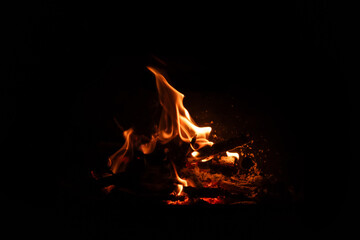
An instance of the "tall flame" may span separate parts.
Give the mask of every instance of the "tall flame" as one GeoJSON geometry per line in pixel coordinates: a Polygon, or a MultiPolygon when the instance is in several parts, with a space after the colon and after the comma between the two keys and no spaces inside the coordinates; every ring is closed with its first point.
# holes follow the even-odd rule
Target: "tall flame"
{"type": "Polygon", "coordinates": [[[155,69],[151,67],[147,68],[155,75],[157,88],[159,96],[159,100],[163,110],[161,114],[159,125],[157,133],[153,135],[150,143],[142,145],[141,148],[144,153],[152,152],[155,147],[157,141],[159,141],[163,144],[167,143],[177,136],[179,136],[182,141],[190,143],[194,137],[197,147],[192,146],[194,150],[201,148],[207,145],[213,146],[213,142],[207,140],[211,131],[211,127],[198,127],[183,104],[184,95],[171,86],[167,81],[164,76],[155,69]]]}
{"type": "MultiPolygon", "coordinates": [[[[164,76],[158,72],[154,67],[147,67],[155,76],[157,89],[160,103],[163,109],[161,115],[157,131],[151,136],[151,140],[149,142],[142,144],[137,148],[145,154],[149,154],[154,151],[157,141],[164,145],[176,137],[179,136],[182,141],[190,143],[195,139],[195,144],[190,145],[194,151],[208,145],[212,146],[213,142],[209,141],[208,138],[211,131],[211,127],[198,127],[183,104],[184,95],[178,91],[168,83],[164,76]]],[[[129,149],[133,148],[134,143],[131,143],[130,136],[133,132],[132,128],[124,132],[125,142],[124,146],[108,159],[111,166],[111,169],[114,173],[124,171],[127,163],[130,160],[126,157],[129,149]]]]}

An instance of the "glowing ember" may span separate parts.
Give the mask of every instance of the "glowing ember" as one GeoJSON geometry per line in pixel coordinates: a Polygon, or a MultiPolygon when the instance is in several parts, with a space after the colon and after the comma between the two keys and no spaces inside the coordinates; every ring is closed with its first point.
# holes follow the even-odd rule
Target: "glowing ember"
{"type": "Polygon", "coordinates": [[[169,205],[187,205],[191,203],[190,199],[186,196],[185,196],[183,200],[168,200],[165,202],[169,205]]]}
{"type": "Polygon", "coordinates": [[[194,151],[190,154],[194,157],[195,157],[199,156],[199,152],[195,151],[194,151]]]}
{"type": "Polygon", "coordinates": [[[210,204],[220,204],[224,203],[224,200],[222,198],[218,197],[216,198],[199,198],[202,200],[210,204]]]}

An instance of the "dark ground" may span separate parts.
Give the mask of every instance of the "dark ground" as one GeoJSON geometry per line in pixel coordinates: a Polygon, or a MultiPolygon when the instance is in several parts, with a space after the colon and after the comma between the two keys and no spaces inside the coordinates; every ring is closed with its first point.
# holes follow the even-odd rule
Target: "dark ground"
{"type": "Polygon", "coordinates": [[[343,67],[344,46],[342,40],[345,34],[340,19],[341,8],[325,1],[288,3],[284,1],[275,4],[266,2],[231,6],[165,7],[155,10],[139,6],[111,5],[66,5],[62,3],[42,3],[17,6],[8,21],[7,69],[2,89],[3,119],[1,139],[4,149],[2,170],[6,215],[12,234],[23,233],[36,236],[83,239],[120,238],[131,237],[168,238],[227,237],[230,233],[237,238],[279,236],[291,238],[315,236],[346,236],[352,228],[347,221],[347,215],[351,210],[347,175],[351,166],[351,145],[349,141],[350,117],[349,90],[343,67]],[[153,63],[163,68],[174,87],[185,94],[185,104],[193,116],[205,122],[217,119],[231,123],[239,121],[233,128],[238,131],[265,136],[281,156],[271,170],[281,175],[281,189],[291,188],[297,197],[283,199],[281,194],[269,203],[254,206],[203,208],[162,208],[136,202],[120,207],[114,199],[98,198],[90,182],[89,171],[104,163],[96,151],[96,144],[102,141],[121,141],[121,132],[112,132],[115,115],[126,129],[132,126],[145,133],[155,118],[157,109],[155,84],[153,77],[144,67],[153,63]],[[210,119],[195,113],[197,109],[208,110],[210,119]],[[233,115],[240,116],[239,120],[229,121],[233,115]],[[306,202],[304,200],[304,186],[306,182],[306,202]],[[131,211],[123,214],[123,208],[131,211]],[[161,64],[156,58],[166,62],[161,64]]]}

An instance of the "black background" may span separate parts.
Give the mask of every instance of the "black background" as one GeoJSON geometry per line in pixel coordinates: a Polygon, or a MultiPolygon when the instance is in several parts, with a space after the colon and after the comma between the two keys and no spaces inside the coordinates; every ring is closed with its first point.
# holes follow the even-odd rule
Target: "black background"
{"type": "MultiPolygon", "coordinates": [[[[340,19],[341,7],[325,1],[267,2],[256,1],[251,3],[194,5],[177,2],[170,5],[150,6],[140,1],[133,6],[122,4],[67,4],[60,2],[42,2],[16,6],[6,23],[8,29],[6,51],[8,67],[3,84],[2,98],[4,122],[2,126],[2,145],[5,149],[2,162],[4,193],[9,205],[11,224],[32,226],[25,229],[35,234],[62,231],[64,221],[70,221],[73,231],[87,236],[86,210],[76,211],[74,207],[82,204],[87,185],[82,181],[96,163],[85,160],[98,139],[113,140],[104,133],[117,108],[130,109],[130,116],[122,116],[125,127],[131,127],[131,120],[143,106],[144,95],[156,92],[152,76],[144,67],[150,64],[157,64],[165,70],[175,87],[182,91],[209,92],[215,96],[232,96],[238,101],[247,103],[248,108],[270,119],[290,160],[284,163],[288,183],[303,195],[306,182],[306,204],[302,203],[293,218],[298,220],[292,236],[310,229],[318,234],[329,233],[345,234],[339,224],[346,210],[348,186],[347,173],[350,164],[348,84],[343,71],[343,31],[340,19]],[[126,104],[112,102],[120,92],[130,97],[126,104]],[[28,225],[38,215],[43,221],[28,225]],[[80,190],[67,192],[67,188],[74,189],[74,184],[80,190]],[[41,225],[45,228],[37,228],[32,225],[41,225]]],[[[270,215],[271,226],[277,226],[278,215],[270,215]]],[[[280,225],[286,222],[283,217],[280,225]]]]}

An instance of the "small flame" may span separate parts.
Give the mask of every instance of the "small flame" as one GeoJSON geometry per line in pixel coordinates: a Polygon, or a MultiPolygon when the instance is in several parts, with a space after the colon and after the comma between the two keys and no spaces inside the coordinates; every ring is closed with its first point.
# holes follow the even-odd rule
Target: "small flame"
{"type": "Polygon", "coordinates": [[[207,162],[213,159],[214,157],[215,156],[210,156],[206,158],[201,160],[201,162],[207,162]]]}
{"type": "Polygon", "coordinates": [[[109,161],[108,163],[113,173],[122,172],[125,170],[127,164],[130,159],[128,155],[130,150],[132,151],[133,146],[133,142],[131,140],[131,136],[133,133],[133,129],[131,128],[123,132],[123,135],[125,139],[125,142],[123,146],[116,152],[111,156],[109,157],[109,161]]]}
{"type": "Polygon", "coordinates": [[[184,186],[186,187],[188,186],[188,182],[185,180],[179,177],[179,176],[176,169],[175,165],[171,160],[172,167],[173,165],[174,172],[176,176],[177,181],[181,184],[177,184],[177,191],[176,196],[180,196],[183,191],[184,186]]]}
{"type": "Polygon", "coordinates": [[[232,152],[226,151],[227,156],[230,157],[236,157],[234,158],[239,159],[239,153],[235,152],[232,152]]]}
{"type": "Polygon", "coordinates": [[[178,187],[178,191],[177,196],[180,196],[183,190],[183,185],[182,184],[178,184],[177,187],[178,187]]]}
{"type": "Polygon", "coordinates": [[[174,171],[174,172],[176,176],[177,181],[186,187],[188,186],[188,185],[187,181],[181,178],[180,178],[178,174],[174,163],[172,161],[171,163],[173,167],[174,171]]]}

